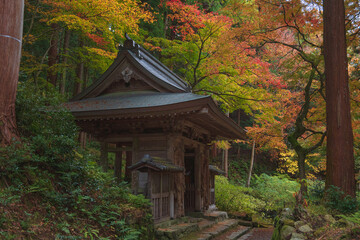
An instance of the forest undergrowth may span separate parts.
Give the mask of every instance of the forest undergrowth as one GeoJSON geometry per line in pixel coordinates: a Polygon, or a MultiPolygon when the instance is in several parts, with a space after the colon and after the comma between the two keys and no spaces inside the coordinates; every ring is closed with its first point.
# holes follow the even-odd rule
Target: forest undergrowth
{"type": "Polygon", "coordinates": [[[295,216],[295,220],[306,220],[315,229],[310,239],[358,239],[360,236],[360,212],[359,207],[360,195],[358,194],[356,199],[344,195],[338,188],[332,186],[326,191],[324,181],[316,179],[307,181],[308,194],[304,198],[304,203],[299,206],[298,202],[296,201],[300,188],[299,182],[285,174],[281,174],[274,172],[261,173],[262,166],[257,166],[249,187],[245,187],[245,179],[247,179],[247,173],[246,168],[248,165],[246,161],[239,161],[234,157],[230,164],[233,166],[228,179],[223,176],[216,176],[215,184],[216,202],[216,206],[221,210],[226,211],[232,216],[239,216],[247,220],[250,220],[262,227],[276,227],[276,223],[281,215],[284,209],[290,209],[295,212],[299,209],[305,213],[300,216],[295,216]],[[331,217],[333,220],[323,220],[331,217]]]}
{"type": "Polygon", "coordinates": [[[94,151],[82,150],[77,143],[77,129],[73,117],[63,106],[63,100],[61,96],[46,85],[35,87],[21,82],[18,89],[17,104],[17,121],[21,138],[13,142],[11,146],[0,149],[0,239],[147,239],[151,239],[153,234],[152,223],[152,217],[149,206],[150,202],[141,195],[137,196],[131,194],[127,183],[117,183],[110,173],[104,173],[97,164],[94,151]]]}

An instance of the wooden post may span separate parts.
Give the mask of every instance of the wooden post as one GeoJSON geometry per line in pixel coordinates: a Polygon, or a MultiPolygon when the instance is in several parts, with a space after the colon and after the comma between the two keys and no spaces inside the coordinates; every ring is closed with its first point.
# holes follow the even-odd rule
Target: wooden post
{"type": "Polygon", "coordinates": [[[128,182],[131,182],[131,171],[127,168],[132,165],[132,151],[126,151],[126,159],[125,172],[125,176],[124,180],[128,182]]]}
{"type": "Polygon", "coordinates": [[[108,149],[107,151],[108,146],[106,142],[101,142],[101,163],[103,170],[103,171],[107,172],[108,170],[108,149]]]}
{"type": "Polygon", "coordinates": [[[195,211],[201,211],[202,204],[201,203],[201,183],[202,183],[201,179],[201,175],[202,169],[201,169],[203,154],[203,147],[199,145],[195,148],[195,155],[194,168],[195,188],[195,211]]]}
{"type": "Polygon", "coordinates": [[[175,216],[175,210],[174,187],[174,174],[169,174],[169,190],[170,194],[169,198],[170,204],[170,217],[172,220],[175,216]]]}
{"type": "MultiPolygon", "coordinates": [[[[133,141],[132,148],[132,157],[131,164],[133,164],[139,161],[139,143],[139,139],[138,137],[134,137],[132,143],[133,141]]],[[[131,174],[131,183],[132,189],[137,189],[138,183],[138,171],[132,171],[131,174]]]]}
{"type": "Polygon", "coordinates": [[[86,132],[81,131],[79,134],[79,140],[81,148],[84,149],[86,145],[86,132]]]}
{"type": "Polygon", "coordinates": [[[162,178],[163,174],[161,172],[160,175],[160,220],[162,216],[163,201],[162,203],[163,198],[162,193],[163,195],[163,176],[162,178]]]}
{"type": "MultiPolygon", "coordinates": [[[[115,160],[114,173],[114,177],[115,177],[117,182],[121,182],[122,176],[122,158],[123,152],[121,151],[117,151],[115,154],[115,160]]],[[[119,144],[116,144],[116,147],[119,148],[121,147],[121,144],[117,143],[119,144]]]]}

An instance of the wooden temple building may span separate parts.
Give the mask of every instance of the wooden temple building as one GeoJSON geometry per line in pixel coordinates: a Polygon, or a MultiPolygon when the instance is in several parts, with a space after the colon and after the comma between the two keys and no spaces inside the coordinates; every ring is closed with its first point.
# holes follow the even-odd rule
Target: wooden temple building
{"type": "Polygon", "coordinates": [[[122,168],[126,168],[126,175],[131,181],[132,188],[134,193],[141,193],[151,200],[155,222],[183,216],[187,213],[195,211],[205,211],[214,200],[213,191],[214,183],[211,177],[217,172],[209,165],[209,151],[212,141],[218,139],[245,139],[245,131],[223,113],[211,97],[193,94],[188,84],[181,79],[144,49],[128,37],[120,48],[117,56],[113,63],[101,77],[90,86],[70,101],[67,106],[76,118],[77,125],[85,132],[89,134],[101,143],[101,157],[103,166],[106,171],[108,152],[116,152],[114,174],[119,177],[122,168]],[[126,166],[122,166],[122,152],[126,152],[126,166]]]}

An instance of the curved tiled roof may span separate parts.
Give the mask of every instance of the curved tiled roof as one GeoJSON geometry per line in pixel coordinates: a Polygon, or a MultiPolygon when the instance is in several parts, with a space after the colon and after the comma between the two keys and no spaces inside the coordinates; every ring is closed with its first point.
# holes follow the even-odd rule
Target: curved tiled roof
{"type": "Polygon", "coordinates": [[[122,109],[143,108],[147,108],[175,104],[179,103],[192,101],[205,98],[210,98],[210,96],[206,96],[198,95],[190,93],[171,93],[149,92],[137,92],[123,93],[119,92],[121,93],[116,93],[107,95],[103,95],[95,98],[90,98],[77,101],[69,102],[65,105],[69,108],[71,112],[80,112],[105,110],[118,110],[122,109]]]}

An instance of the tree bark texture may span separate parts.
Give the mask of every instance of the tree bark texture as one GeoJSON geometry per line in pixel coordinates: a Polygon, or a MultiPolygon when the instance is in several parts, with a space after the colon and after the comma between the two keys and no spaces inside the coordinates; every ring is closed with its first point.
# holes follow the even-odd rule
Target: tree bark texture
{"type": "MultiPolygon", "coordinates": [[[[76,70],[76,74],[77,78],[75,82],[73,96],[75,96],[81,92],[82,90],[83,83],[84,77],[84,63],[82,59],[80,61],[82,62],[78,63],[76,70]]],[[[84,43],[81,39],[80,44],[80,48],[82,48],[84,47],[84,43]]]]}
{"type": "Polygon", "coordinates": [[[321,136],[320,140],[312,146],[307,148],[303,147],[299,141],[306,132],[311,130],[305,127],[304,123],[306,119],[310,108],[311,98],[311,89],[312,83],[315,77],[315,69],[313,68],[310,74],[308,81],[304,90],[304,102],[300,111],[297,116],[294,127],[294,130],[289,134],[287,138],[291,146],[297,154],[297,159],[299,171],[299,179],[301,182],[301,189],[300,198],[305,195],[307,195],[306,179],[305,162],[306,156],[321,146],[323,142],[327,132],[322,133],[318,133],[322,135],[321,136]]]}
{"type": "Polygon", "coordinates": [[[355,196],[355,180],[353,142],[353,135],[351,121],[349,94],[346,45],[345,24],[345,17],[344,2],[341,0],[325,0],[324,3],[324,45],[325,65],[326,87],[326,109],[327,131],[327,153],[326,176],[326,187],[333,185],[339,187],[346,195],[355,196]]]}
{"type": "Polygon", "coordinates": [[[14,137],[17,138],[17,131],[15,113],[15,104],[20,62],[22,41],[22,35],[24,7],[24,0],[0,0],[0,143],[3,145],[8,145],[14,137]]]}
{"type": "Polygon", "coordinates": [[[253,143],[252,150],[251,160],[249,170],[247,182],[246,186],[249,187],[250,185],[251,178],[252,174],[253,167],[255,156],[255,145],[256,141],[254,139],[253,143]]]}
{"type": "Polygon", "coordinates": [[[70,38],[71,34],[70,30],[65,30],[63,48],[63,54],[62,63],[64,66],[62,72],[62,77],[59,88],[60,90],[60,92],[63,96],[65,93],[66,86],[67,70],[68,56],[69,52],[70,38]]]}
{"type": "MultiPolygon", "coordinates": [[[[306,163],[305,164],[307,153],[304,152],[306,151],[298,151],[297,153],[298,157],[298,161],[299,177],[301,186],[300,187],[301,198],[303,197],[301,196],[307,195],[307,191],[306,174],[306,169],[305,171],[306,163]]],[[[302,200],[303,199],[299,200],[302,201],[302,200]]]]}

